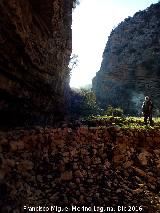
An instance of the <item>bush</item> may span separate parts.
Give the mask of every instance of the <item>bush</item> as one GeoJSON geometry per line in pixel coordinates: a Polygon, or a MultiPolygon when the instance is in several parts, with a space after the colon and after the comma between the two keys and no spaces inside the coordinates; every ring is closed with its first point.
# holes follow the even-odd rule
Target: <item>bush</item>
{"type": "Polygon", "coordinates": [[[123,116],[123,109],[122,109],[119,107],[115,108],[109,105],[105,111],[105,114],[109,116],[119,116],[119,117],[123,116]]]}

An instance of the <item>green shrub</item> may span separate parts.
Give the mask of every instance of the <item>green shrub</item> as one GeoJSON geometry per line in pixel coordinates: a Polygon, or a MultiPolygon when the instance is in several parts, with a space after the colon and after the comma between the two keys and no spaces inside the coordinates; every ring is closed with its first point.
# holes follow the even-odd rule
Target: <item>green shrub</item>
{"type": "Polygon", "coordinates": [[[122,109],[119,107],[117,107],[115,108],[109,105],[105,111],[105,114],[109,116],[119,116],[119,117],[123,116],[123,109],[122,109]]]}

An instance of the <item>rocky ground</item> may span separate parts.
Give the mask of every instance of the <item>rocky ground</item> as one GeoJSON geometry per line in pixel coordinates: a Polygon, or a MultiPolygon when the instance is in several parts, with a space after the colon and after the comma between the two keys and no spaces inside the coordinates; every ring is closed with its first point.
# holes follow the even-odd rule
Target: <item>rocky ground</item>
{"type": "Polygon", "coordinates": [[[111,212],[112,208],[117,212],[135,212],[158,213],[160,210],[160,130],[156,129],[143,130],[131,129],[122,129],[115,126],[105,127],[107,126],[93,127],[82,126],[72,129],[67,127],[61,128],[45,128],[37,127],[31,130],[21,129],[0,132],[0,159],[1,163],[0,182],[0,208],[2,213],[13,212],[29,212],[29,209],[23,210],[24,208],[40,206],[49,208],[48,212],[59,212],[63,206],[67,212],[78,212],[80,207],[81,212],[86,211],[83,206],[88,207],[89,212],[101,211],[106,210],[111,212]]]}

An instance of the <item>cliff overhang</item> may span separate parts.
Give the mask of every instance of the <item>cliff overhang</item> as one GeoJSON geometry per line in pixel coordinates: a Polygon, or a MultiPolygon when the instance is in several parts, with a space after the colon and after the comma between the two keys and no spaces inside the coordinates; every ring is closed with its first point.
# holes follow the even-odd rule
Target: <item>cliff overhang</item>
{"type": "Polygon", "coordinates": [[[0,19],[0,42],[1,46],[0,51],[0,106],[0,125],[23,125],[53,123],[57,120],[64,119],[67,110],[69,89],[69,71],[68,66],[72,49],[72,36],[71,29],[73,0],[45,0],[47,1],[37,0],[33,1],[29,0],[25,1],[20,0],[14,1],[10,0],[8,1],[2,1],[0,5],[1,16],[0,19]]]}

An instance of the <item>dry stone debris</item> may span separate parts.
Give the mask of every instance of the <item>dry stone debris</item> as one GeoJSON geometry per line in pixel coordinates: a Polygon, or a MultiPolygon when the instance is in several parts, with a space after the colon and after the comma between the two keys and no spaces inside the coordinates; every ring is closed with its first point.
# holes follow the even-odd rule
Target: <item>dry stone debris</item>
{"type": "MultiPolygon", "coordinates": [[[[9,145],[8,147],[2,146],[2,151],[0,154],[2,166],[0,171],[0,189],[4,192],[0,195],[3,202],[0,201],[0,206],[4,213],[8,211],[7,209],[12,208],[19,212],[22,207],[21,205],[26,201],[31,205],[37,204],[38,205],[50,205],[52,204],[61,206],[66,205],[82,205],[89,206],[93,205],[100,206],[112,205],[115,207],[118,205],[142,205],[144,212],[158,212],[159,205],[158,201],[160,188],[159,167],[160,143],[154,140],[154,147],[146,141],[139,146],[139,143],[133,143],[133,139],[138,140],[139,135],[134,129],[132,135],[121,129],[115,131],[113,127],[109,130],[106,128],[78,128],[73,130],[65,128],[61,129],[46,128],[45,132],[42,132],[43,136],[39,136],[39,129],[21,131],[4,133],[0,133],[0,138],[4,138],[2,141],[9,145]],[[116,136],[120,131],[123,137],[127,134],[127,139],[122,143],[116,136]],[[16,149],[10,145],[15,144],[16,149]],[[24,144],[24,147],[18,144],[24,144]],[[17,149],[18,146],[23,148],[17,149]],[[41,138],[40,142],[37,138],[41,138]]],[[[144,131],[142,133],[144,137],[149,137],[144,131]]],[[[157,136],[157,132],[151,133],[157,136]]]]}

